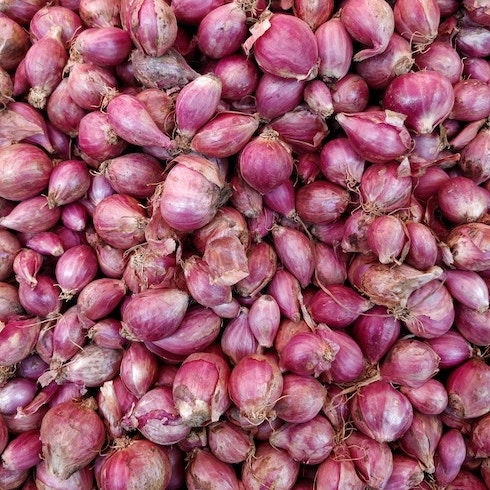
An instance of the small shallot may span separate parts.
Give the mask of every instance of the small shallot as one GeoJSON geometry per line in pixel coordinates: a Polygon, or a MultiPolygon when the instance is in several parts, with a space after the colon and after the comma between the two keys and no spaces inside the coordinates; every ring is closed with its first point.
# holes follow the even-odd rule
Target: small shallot
{"type": "Polygon", "coordinates": [[[441,419],[436,415],[429,415],[414,411],[412,423],[410,427],[400,439],[400,449],[409,456],[416,458],[427,473],[433,473],[435,468],[434,465],[434,455],[442,434],[443,428],[441,419]]]}
{"type": "Polygon", "coordinates": [[[217,490],[239,490],[239,485],[238,478],[232,465],[217,458],[213,453],[206,449],[201,449],[197,448],[191,452],[187,468],[185,479],[188,490],[198,490],[206,486],[214,488],[217,490]]]}
{"type": "Polygon", "coordinates": [[[129,94],[118,94],[107,104],[107,111],[108,121],[118,136],[129,143],[141,146],[154,146],[168,150],[172,150],[174,145],[170,138],[161,131],[142,102],[139,101],[136,97],[129,94]]]}
{"type": "Polygon", "coordinates": [[[290,340],[281,348],[279,356],[279,365],[283,371],[287,371],[297,375],[317,377],[324,372],[329,370],[334,359],[339,351],[339,347],[335,344],[325,340],[315,332],[301,332],[292,336],[290,340]]]}
{"type": "Polygon", "coordinates": [[[210,422],[217,422],[231,404],[228,394],[228,388],[230,369],[224,358],[211,352],[197,352],[189,355],[179,367],[175,376],[172,390],[174,402],[184,424],[194,427],[200,427],[210,422]]]}
{"type": "Polygon", "coordinates": [[[213,219],[218,209],[226,200],[229,196],[228,189],[221,175],[217,166],[212,160],[198,154],[180,155],[173,160],[175,164],[168,173],[163,185],[160,200],[160,211],[165,221],[176,230],[188,232],[193,231],[206,225],[213,219]],[[182,187],[182,182],[186,182],[186,189],[182,187]]]}
{"type": "Polygon", "coordinates": [[[184,144],[188,144],[188,142],[195,134],[199,128],[209,121],[216,111],[221,97],[222,89],[222,84],[220,79],[216,76],[212,74],[205,74],[194,79],[181,89],[177,96],[175,103],[175,115],[178,134],[184,144]],[[205,108],[202,107],[202,98],[205,97],[207,102],[205,108]]]}
{"type": "Polygon", "coordinates": [[[390,442],[399,439],[409,428],[412,422],[413,416],[413,410],[409,400],[389,383],[384,381],[374,381],[369,384],[360,387],[351,400],[351,412],[353,421],[356,427],[362,432],[379,442],[390,442]]]}
{"type": "Polygon", "coordinates": [[[354,431],[346,438],[345,443],[353,460],[355,466],[360,476],[370,488],[384,488],[393,470],[393,456],[390,446],[385,442],[378,442],[358,431],[354,431]]]}
{"type": "Polygon", "coordinates": [[[113,194],[105,198],[96,206],[93,218],[95,230],[100,237],[107,243],[117,248],[128,249],[143,242],[144,240],[144,230],[148,220],[144,209],[139,202],[134,197],[124,194],[113,194]]]}
{"type": "Polygon", "coordinates": [[[346,133],[355,150],[364,158],[369,161],[375,163],[381,163],[403,158],[412,146],[412,139],[405,125],[406,116],[398,112],[387,110],[375,110],[356,113],[340,113],[336,115],[336,119],[346,133]]]}
{"type": "Polygon", "coordinates": [[[184,291],[172,288],[167,288],[163,289],[148,289],[132,296],[128,301],[122,311],[122,319],[124,331],[126,336],[137,339],[141,341],[152,340],[157,340],[176,331],[182,320],[187,309],[189,297],[184,291]]]}
{"type": "Polygon", "coordinates": [[[430,45],[437,35],[440,21],[440,13],[439,2],[436,0],[418,0],[414,2],[402,0],[397,2],[393,9],[396,31],[420,49],[427,45],[430,45]]]}
{"type": "Polygon", "coordinates": [[[318,46],[319,55],[320,61],[318,71],[318,75],[324,82],[329,83],[334,82],[341,79],[348,73],[351,63],[353,52],[353,41],[347,30],[345,25],[339,17],[334,17],[319,25],[315,32],[315,36],[318,46]]]}
{"type": "Polygon", "coordinates": [[[437,125],[447,118],[453,108],[454,100],[454,94],[451,82],[447,77],[433,70],[426,69],[416,72],[411,72],[400,75],[391,82],[386,89],[383,100],[383,108],[406,114],[405,125],[419,134],[431,133],[437,125]]]}
{"type": "Polygon", "coordinates": [[[452,482],[459,472],[466,456],[466,444],[463,436],[459,430],[455,429],[449,429],[441,435],[434,457],[435,468],[434,475],[436,481],[438,485],[445,486],[452,482]]]}
{"type": "Polygon", "coordinates": [[[404,385],[400,387],[400,391],[409,399],[413,406],[418,412],[430,415],[438,415],[446,409],[448,401],[448,395],[445,387],[441,382],[434,378],[432,378],[420,386],[415,388],[404,385]]]}
{"type": "Polygon", "coordinates": [[[206,56],[212,59],[221,59],[238,51],[245,40],[247,36],[247,14],[239,2],[232,1],[215,8],[205,16],[199,24],[197,35],[197,44],[201,52],[206,56]]]}
{"type": "Polygon", "coordinates": [[[241,415],[248,419],[250,423],[257,425],[272,416],[274,405],[281,396],[283,385],[283,379],[282,374],[276,361],[272,358],[265,355],[253,354],[244,357],[238,361],[232,370],[229,379],[228,386],[229,396],[232,401],[240,411],[241,415]]]}
{"type": "Polygon", "coordinates": [[[179,414],[173,402],[172,391],[171,387],[163,386],[156,386],[146,392],[134,405],[133,409],[129,411],[123,418],[121,422],[122,426],[125,430],[132,430],[136,429],[148,440],[156,444],[165,445],[175,444],[185,438],[190,432],[191,428],[183,423],[179,414]],[[163,418],[161,414],[166,414],[163,418]]]}
{"type": "Polygon", "coordinates": [[[0,197],[14,201],[20,201],[34,197],[42,192],[48,184],[53,168],[53,163],[47,154],[41,149],[33,144],[25,143],[19,143],[0,148],[0,170],[2,177],[0,184],[0,197]]]}
{"type": "Polygon", "coordinates": [[[465,419],[483,416],[489,412],[490,390],[488,380],[490,377],[490,367],[481,359],[473,358],[466,361],[451,371],[446,382],[446,387],[449,397],[448,412],[456,417],[465,419]]]}
{"type": "Polygon", "coordinates": [[[331,424],[325,416],[318,414],[309,421],[302,423],[291,423],[287,422],[273,432],[269,440],[270,444],[274,447],[284,449],[289,453],[293,460],[303,463],[312,465],[321,463],[329,456],[335,443],[334,438],[335,433],[331,424]]]}
{"type": "Polygon", "coordinates": [[[42,110],[45,107],[47,99],[62,78],[63,70],[68,60],[68,54],[61,40],[61,27],[55,25],[45,36],[31,46],[26,54],[25,63],[25,69],[27,78],[31,88],[28,96],[28,100],[31,105],[42,110]]]}
{"type": "Polygon", "coordinates": [[[259,125],[259,120],[256,114],[251,114],[234,111],[223,111],[217,113],[214,117],[200,128],[193,137],[190,145],[192,150],[210,157],[219,158],[226,158],[238,153],[249,142],[259,125]]]}
{"type": "Polygon", "coordinates": [[[250,433],[228,421],[224,420],[210,424],[207,429],[208,442],[210,450],[217,458],[226,463],[236,464],[244,462],[254,449],[254,444],[250,433]]]}
{"type": "Polygon", "coordinates": [[[296,461],[284,449],[274,448],[269,442],[262,442],[256,449],[254,457],[248,459],[246,463],[242,466],[242,480],[245,490],[258,490],[263,487],[268,488],[273,488],[282,489],[292,488],[298,477],[300,469],[300,463],[296,461]]]}
{"type": "Polygon", "coordinates": [[[149,488],[166,488],[171,478],[171,465],[168,457],[164,450],[156,444],[148,440],[130,439],[124,439],[118,440],[119,446],[102,459],[98,478],[98,482],[101,487],[113,490],[122,490],[122,481],[125,486],[140,485],[143,480],[149,488]]]}
{"type": "Polygon", "coordinates": [[[340,19],[353,39],[366,46],[354,55],[354,61],[361,61],[381,53],[385,50],[394,31],[395,25],[395,21],[393,11],[388,3],[384,0],[364,0],[360,3],[354,0],[348,0],[342,7],[340,14],[340,19]],[[363,15],[359,15],[359,11],[363,11],[363,15]]]}
{"type": "Polygon", "coordinates": [[[310,282],[312,278],[314,270],[314,249],[312,244],[306,234],[299,230],[286,226],[274,225],[272,232],[273,242],[278,256],[286,269],[298,280],[302,287],[306,287],[310,282]]]}
{"type": "Polygon", "coordinates": [[[297,17],[280,13],[275,13],[265,17],[258,23],[254,25],[252,36],[249,37],[245,43],[245,52],[248,53],[253,45],[255,59],[263,71],[285,78],[293,78],[299,80],[311,80],[317,75],[319,59],[317,42],[313,33],[306,22],[297,17]],[[286,30],[287,35],[283,35],[286,30]]]}
{"type": "Polygon", "coordinates": [[[173,9],[163,0],[140,0],[135,2],[126,2],[127,6],[126,9],[122,9],[122,22],[135,46],[144,53],[151,56],[158,57],[163,55],[171,48],[175,41],[177,36],[177,19],[173,9]]]}
{"type": "Polygon", "coordinates": [[[326,398],[326,389],[320,381],[311,376],[305,376],[292,373],[285,373],[283,376],[283,390],[281,396],[275,405],[274,409],[278,417],[282,420],[292,423],[303,423],[315,417],[323,408],[326,398]],[[301,392],[300,398],[296,395],[301,392]]]}
{"type": "Polygon", "coordinates": [[[62,479],[66,479],[92,461],[102,448],[105,438],[105,429],[102,421],[96,412],[95,400],[91,397],[81,401],[68,401],[52,407],[43,418],[40,430],[40,438],[42,442],[42,454],[48,468],[54,475],[62,479]]]}
{"type": "Polygon", "coordinates": [[[102,66],[115,66],[124,62],[128,57],[132,48],[131,39],[127,32],[119,27],[113,26],[107,26],[103,27],[93,27],[82,30],[77,36],[71,46],[71,59],[76,59],[83,60],[84,62],[102,66]]]}
{"type": "Polygon", "coordinates": [[[271,191],[286,180],[290,178],[293,170],[293,159],[291,153],[291,149],[280,137],[278,132],[270,128],[262,131],[260,135],[249,141],[240,152],[238,162],[240,172],[245,181],[252,187],[263,194],[271,191]]]}

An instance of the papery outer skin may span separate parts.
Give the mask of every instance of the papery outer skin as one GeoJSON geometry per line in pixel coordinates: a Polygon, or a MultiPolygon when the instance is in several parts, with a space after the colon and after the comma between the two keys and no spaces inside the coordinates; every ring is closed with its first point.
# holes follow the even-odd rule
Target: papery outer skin
{"type": "Polygon", "coordinates": [[[473,425],[468,448],[468,452],[474,457],[479,458],[486,458],[490,457],[490,415],[487,415],[481,418],[473,425]]]}
{"type": "Polygon", "coordinates": [[[483,223],[468,223],[452,228],[447,237],[446,242],[450,249],[456,267],[463,270],[483,271],[490,268],[490,226],[483,223]]]}
{"type": "Polygon", "coordinates": [[[122,420],[122,427],[126,430],[132,430],[136,429],[147,439],[154,443],[165,446],[175,444],[184,439],[191,432],[191,427],[184,424],[174,404],[172,393],[172,388],[168,386],[158,386],[153,388],[146,393],[135,403],[134,410],[128,412],[122,420]]]}
{"type": "Polygon", "coordinates": [[[233,466],[220,460],[206,449],[197,448],[191,452],[191,457],[186,470],[185,481],[189,490],[199,490],[203,488],[216,488],[216,490],[239,490],[239,482],[233,466]]]}

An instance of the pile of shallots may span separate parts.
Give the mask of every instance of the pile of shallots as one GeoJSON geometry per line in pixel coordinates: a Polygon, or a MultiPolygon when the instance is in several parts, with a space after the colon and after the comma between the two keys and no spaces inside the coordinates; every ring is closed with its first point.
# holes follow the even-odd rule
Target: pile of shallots
{"type": "Polygon", "coordinates": [[[490,488],[490,1],[479,0],[5,0],[0,9],[0,490],[346,490],[482,490],[490,488]]]}

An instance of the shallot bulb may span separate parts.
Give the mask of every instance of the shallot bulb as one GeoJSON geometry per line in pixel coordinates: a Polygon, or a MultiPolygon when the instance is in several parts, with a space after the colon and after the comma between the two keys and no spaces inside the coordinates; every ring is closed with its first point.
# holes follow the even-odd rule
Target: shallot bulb
{"type": "Polygon", "coordinates": [[[196,448],[191,454],[186,473],[185,480],[188,490],[198,490],[204,486],[214,487],[218,490],[235,489],[239,488],[238,478],[232,465],[222,461],[213,454],[207,450],[196,448]]]}
{"type": "Polygon", "coordinates": [[[43,109],[49,96],[61,80],[62,76],[63,70],[68,60],[68,54],[61,40],[61,27],[55,25],[51,31],[37,42],[31,46],[26,54],[25,63],[26,76],[31,87],[28,97],[29,103],[36,108],[43,109]]]}
{"type": "Polygon", "coordinates": [[[385,488],[393,469],[393,455],[389,445],[385,442],[378,442],[358,431],[354,431],[346,438],[345,443],[353,460],[355,466],[360,476],[370,488],[385,488]]]}
{"type": "Polygon", "coordinates": [[[49,470],[56,476],[64,480],[91,462],[102,448],[105,438],[105,429],[102,421],[95,410],[95,399],[88,398],[82,401],[67,401],[49,409],[42,420],[40,431],[40,437],[42,444],[42,454],[49,470]]]}
{"type": "Polygon", "coordinates": [[[415,339],[400,339],[392,346],[381,363],[380,372],[383,379],[388,382],[414,388],[419,388],[433,377],[439,370],[438,365],[439,361],[439,357],[432,348],[423,342],[415,339]]]}
{"type": "Polygon", "coordinates": [[[162,56],[171,48],[175,41],[177,36],[177,20],[173,10],[164,0],[142,0],[135,2],[127,2],[127,9],[122,11],[122,21],[136,47],[145,54],[156,57],[162,56]]]}
{"type": "Polygon", "coordinates": [[[240,47],[247,37],[247,14],[242,6],[237,2],[232,1],[214,9],[205,16],[199,24],[197,35],[197,44],[201,52],[206,56],[213,59],[221,59],[238,51],[240,47]]]}
{"type": "Polygon", "coordinates": [[[405,125],[406,116],[401,113],[387,110],[383,111],[376,110],[356,113],[340,113],[336,115],[336,119],[346,133],[355,150],[364,158],[369,161],[375,163],[383,163],[391,160],[402,159],[412,147],[412,139],[405,125]]]}
{"type": "Polygon", "coordinates": [[[448,409],[448,413],[460,418],[474,418],[482,416],[489,412],[489,406],[490,393],[489,386],[487,381],[490,376],[490,367],[481,359],[474,358],[468,360],[459,366],[450,373],[446,383],[446,388],[449,396],[448,409]]]}
{"type": "Polygon", "coordinates": [[[285,449],[275,448],[268,442],[263,442],[257,447],[253,458],[250,458],[242,467],[242,481],[246,489],[257,490],[265,485],[265,488],[292,488],[298,477],[300,469],[300,463],[294,460],[285,449]]]}
{"type": "Polygon", "coordinates": [[[462,224],[452,228],[447,237],[446,242],[450,250],[454,265],[459,269],[477,271],[482,271],[490,268],[490,226],[483,223],[476,222],[474,223],[462,224]]]}
{"type": "Polygon", "coordinates": [[[145,211],[136,199],[126,194],[114,194],[104,198],[95,208],[93,219],[95,230],[100,237],[108,244],[121,249],[128,249],[143,242],[144,240],[144,230],[148,220],[145,211]]]}
{"type": "Polygon", "coordinates": [[[286,423],[273,432],[269,440],[270,444],[274,447],[284,449],[288,452],[292,459],[301,463],[310,464],[318,464],[325,460],[330,454],[334,445],[334,430],[331,424],[325,416],[319,414],[308,421],[303,423],[286,423]]]}
{"type": "Polygon", "coordinates": [[[363,210],[374,215],[380,214],[384,214],[402,209],[409,205],[412,191],[412,179],[407,176],[400,175],[399,166],[392,162],[388,162],[384,164],[376,163],[367,167],[361,178],[359,189],[363,210]]]}
{"type": "Polygon", "coordinates": [[[440,10],[438,0],[419,0],[412,2],[405,0],[397,1],[393,9],[395,23],[395,27],[398,33],[416,45],[423,47],[431,44],[437,35],[440,21],[440,10]]]}
{"type": "Polygon", "coordinates": [[[388,442],[396,440],[403,436],[409,428],[413,419],[413,410],[411,405],[406,397],[387,382],[383,381],[374,381],[369,384],[361,387],[351,400],[351,412],[354,423],[359,430],[379,442],[388,442]]]}
{"type": "Polygon", "coordinates": [[[191,428],[183,424],[180,416],[174,404],[172,394],[172,388],[167,386],[155,386],[144,394],[141,398],[136,401],[132,410],[127,412],[121,421],[121,426],[126,430],[132,430],[136,429],[148,440],[156,444],[163,445],[168,445],[176,443],[184,439],[190,432],[191,428]],[[163,418],[160,416],[163,412],[167,415],[163,418]]]}
{"type": "Polygon", "coordinates": [[[228,389],[230,398],[239,410],[242,415],[253,424],[257,425],[272,416],[274,405],[281,396],[283,385],[283,378],[281,372],[277,363],[274,359],[264,355],[257,354],[253,354],[244,357],[238,361],[232,370],[229,378],[228,389]]]}
{"type": "Polygon", "coordinates": [[[133,295],[126,304],[122,312],[122,319],[125,335],[140,341],[150,341],[160,339],[175,332],[184,317],[188,304],[189,297],[184,291],[173,288],[157,288],[155,289],[147,289],[139,293],[133,295]]]}
{"type": "Polygon", "coordinates": [[[353,53],[353,41],[341,19],[336,16],[319,25],[315,32],[315,36],[318,46],[319,55],[320,61],[318,71],[318,76],[327,83],[334,82],[341,79],[348,73],[350,66],[353,53]]]}
{"type": "Polygon", "coordinates": [[[210,74],[206,74],[198,77],[182,88],[177,97],[175,103],[175,116],[178,133],[184,144],[192,138],[199,128],[209,121],[216,111],[221,97],[222,89],[222,85],[221,81],[217,76],[210,74]],[[207,102],[204,111],[201,103],[203,96],[207,102]]]}
{"type": "Polygon", "coordinates": [[[275,13],[265,17],[254,26],[252,34],[245,43],[245,51],[247,55],[252,45],[256,61],[263,71],[285,78],[293,78],[299,80],[311,80],[317,75],[319,62],[317,42],[313,33],[307,23],[297,17],[280,13],[275,13]]]}
{"type": "Polygon", "coordinates": [[[359,62],[356,66],[356,72],[363,77],[370,88],[375,89],[384,89],[395,77],[409,72],[414,63],[414,59],[411,49],[410,42],[395,32],[391,37],[386,48],[382,53],[359,62]]]}
{"type": "Polygon", "coordinates": [[[447,77],[433,70],[423,70],[399,75],[387,87],[383,99],[383,107],[406,115],[405,125],[420,134],[431,133],[435,127],[447,118],[453,108],[454,102],[454,93],[451,82],[447,77]]]}
{"type": "Polygon", "coordinates": [[[217,422],[231,404],[228,394],[228,385],[230,373],[230,369],[223,357],[213,353],[200,352],[189,355],[180,366],[175,375],[172,391],[175,405],[184,423],[192,427],[200,427],[210,422],[217,422]],[[200,374],[196,378],[196,373],[200,374]]]}
{"type": "Polygon", "coordinates": [[[52,172],[54,168],[52,161],[44,151],[35,145],[27,143],[18,143],[0,148],[0,170],[2,174],[2,179],[0,185],[0,197],[14,201],[20,201],[37,196],[41,193],[48,184],[52,172]]]}
{"type": "Polygon", "coordinates": [[[165,451],[156,444],[148,440],[128,439],[123,439],[119,441],[119,446],[102,459],[100,468],[97,479],[101,488],[121,489],[128,485],[139,485],[143,480],[148,487],[160,488],[166,488],[171,478],[171,463],[165,451]]]}
{"type": "Polygon", "coordinates": [[[191,140],[190,147],[193,151],[207,156],[211,158],[226,158],[238,153],[249,142],[259,125],[259,120],[256,114],[251,114],[234,111],[220,111],[199,129],[191,140]]]}
{"type": "Polygon", "coordinates": [[[250,186],[262,194],[272,191],[276,187],[291,177],[293,169],[293,158],[291,154],[291,148],[280,138],[279,133],[271,129],[264,129],[259,136],[249,141],[241,151],[239,155],[238,165],[242,177],[250,186]]]}
{"type": "Polygon", "coordinates": [[[91,63],[102,66],[115,66],[120,64],[127,59],[131,51],[132,45],[130,37],[126,31],[116,26],[109,26],[105,27],[96,27],[88,28],[79,33],[71,46],[71,59],[80,59],[87,63],[91,63]]]}
{"type": "Polygon", "coordinates": [[[214,162],[202,156],[194,154],[180,156],[173,160],[175,164],[168,173],[163,185],[160,200],[160,211],[165,221],[176,230],[188,232],[193,231],[206,225],[212,220],[218,209],[229,197],[228,189],[223,178],[214,162]],[[181,182],[186,182],[186,192],[182,192],[181,182]]]}
{"type": "Polygon", "coordinates": [[[340,12],[340,19],[353,39],[366,46],[354,55],[354,61],[362,61],[383,52],[386,48],[393,33],[395,28],[395,21],[393,11],[388,3],[384,0],[364,0],[360,3],[354,0],[349,0],[344,3],[340,12]],[[360,11],[364,15],[359,15],[360,11]]]}
{"type": "Polygon", "coordinates": [[[169,137],[160,130],[143,103],[139,101],[136,97],[129,94],[121,93],[112,98],[107,105],[107,113],[108,121],[117,135],[121,138],[129,143],[141,146],[153,146],[167,150],[172,150],[175,145],[169,137]]]}

